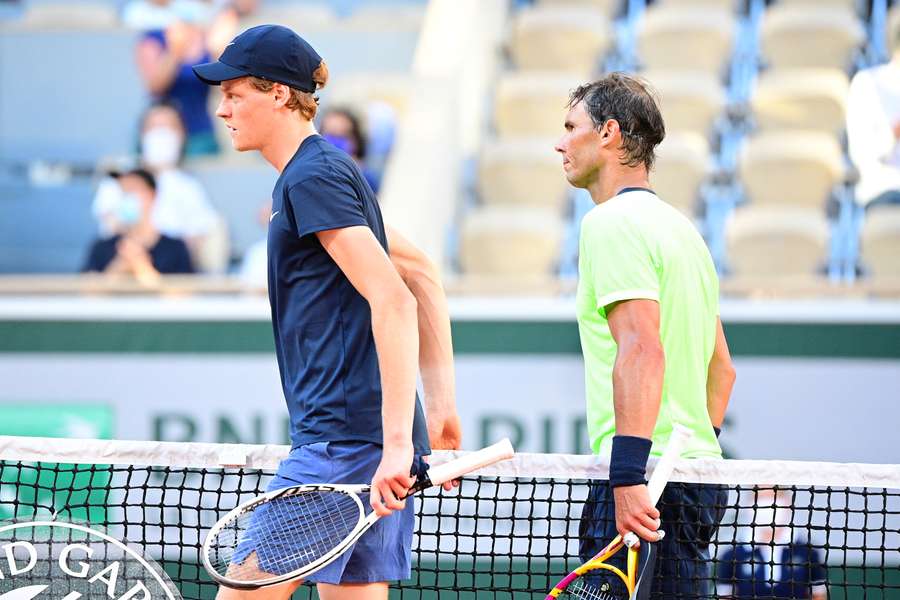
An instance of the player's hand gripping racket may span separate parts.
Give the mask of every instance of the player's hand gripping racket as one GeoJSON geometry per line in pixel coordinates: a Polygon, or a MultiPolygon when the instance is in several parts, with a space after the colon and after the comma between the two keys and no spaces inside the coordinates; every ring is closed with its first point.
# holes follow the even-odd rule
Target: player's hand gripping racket
{"type": "MultiPolygon", "coordinates": [[[[214,525],[203,544],[201,561],[211,577],[220,584],[237,589],[253,589],[306,577],[329,564],[344,552],[380,518],[375,512],[366,513],[367,507],[361,496],[370,492],[370,485],[309,484],[291,487],[267,493],[239,505],[214,525]]],[[[429,469],[409,491],[408,495],[458,478],[470,472],[514,456],[514,451],[508,438],[498,443],[429,469]]]]}
{"type": "MultiPolygon", "coordinates": [[[[618,535],[602,550],[587,562],[577,568],[558,583],[551,589],[545,600],[551,600],[556,598],[592,600],[641,600],[649,597],[655,561],[656,549],[652,543],[642,542],[639,548],[633,548],[638,536],[629,532],[625,537],[618,535]],[[585,577],[603,570],[611,572],[622,582],[618,585],[607,584],[601,587],[590,582],[585,577]],[[623,549],[627,552],[625,572],[607,561],[623,549]]],[[[657,504],[672,472],[675,463],[692,434],[690,430],[680,425],[675,425],[672,435],[648,482],[648,491],[652,504],[657,504]]]]}

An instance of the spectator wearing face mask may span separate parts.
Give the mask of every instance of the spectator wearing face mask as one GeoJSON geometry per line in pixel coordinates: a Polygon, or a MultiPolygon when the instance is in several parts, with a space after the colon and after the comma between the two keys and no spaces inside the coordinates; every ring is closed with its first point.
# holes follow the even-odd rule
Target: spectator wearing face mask
{"type": "Polygon", "coordinates": [[[754,502],[752,540],[749,544],[742,544],[729,549],[719,558],[716,576],[718,598],[738,600],[756,598],[827,600],[827,572],[820,552],[806,541],[794,538],[792,524],[795,519],[789,496],[769,488],[757,490],[754,502]]]}
{"type": "Polygon", "coordinates": [[[168,2],[144,2],[157,8],[159,21],[167,21],[164,26],[146,31],[138,43],[136,51],[136,63],[145,86],[153,99],[167,101],[177,108],[185,124],[186,134],[185,155],[192,156],[216,154],[219,150],[208,108],[209,88],[193,76],[192,66],[216,59],[234,34],[238,19],[229,11],[223,14],[217,19],[211,4],[197,0],[172,0],[168,2]]]}
{"type": "MultiPolygon", "coordinates": [[[[155,175],[157,194],[153,215],[155,226],[167,236],[185,239],[194,254],[198,252],[217,225],[219,218],[210,203],[206,192],[197,180],[180,168],[184,153],[185,129],[178,112],[171,104],[158,103],[151,106],[143,115],[140,126],[139,158],[140,166],[155,175]]],[[[107,177],[100,182],[93,204],[93,212],[98,221],[101,236],[110,236],[121,232],[118,209],[121,190],[115,178],[107,177]]]]}
{"type": "Polygon", "coordinates": [[[152,283],[162,274],[193,273],[193,268],[187,246],[182,240],[164,235],[156,227],[152,218],[157,190],[156,182],[152,174],[142,169],[136,169],[116,177],[121,190],[121,196],[117,206],[117,219],[122,228],[122,232],[107,238],[99,239],[92,244],[83,271],[131,275],[143,283],[152,283]]]}
{"type": "Polygon", "coordinates": [[[140,157],[141,166],[154,174],[158,183],[158,199],[153,217],[158,229],[167,235],[185,239],[193,250],[200,246],[216,225],[218,217],[211,205],[206,192],[197,179],[182,169],[181,164],[185,152],[186,130],[177,110],[171,105],[162,103],[149,107],[141,122],[140,157]]]}
{"type": "Polygon", "coordinates": [[[380,185],[380,176],[366,166],[365,162],[367,153],[367,142],[362,130],[359,120],[354,113],[349,110],[340,108],[330,110],[323,115],[320,128],[320,134],[333,145],[351,156],[360,168],[364,177],[374,192],[378,192],[380,185]]]}

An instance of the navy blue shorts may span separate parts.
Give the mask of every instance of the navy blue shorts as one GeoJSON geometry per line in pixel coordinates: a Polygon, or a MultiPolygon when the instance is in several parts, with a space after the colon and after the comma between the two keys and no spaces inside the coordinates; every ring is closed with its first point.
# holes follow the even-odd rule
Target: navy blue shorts
{"type": "MultiPolygon", "coordinates": [[[[378,520],[351,548],[325,567],[305,579],[310,582],[331,584],[384,582],[409,578],[411,573],[411,550],[414,525],[414,502],[412,498],[406,500],[406,508],[378,520]]],[[[294,448],[286,459],[281,462],[276,474],[267,487],[268,491],[304,484],[319,483],[348,484],[369,484],[381,459],[382,449],[378,445],[362,442],[318,442],[294,448]]],[[[266,539],[265,552],[257,553],[258,567],[267,572],[278,574],[278,563],[283,555],[296,552],[288,540],[274,540],[266,539]]],[[[257,549],[252,542],[252,531],[248,531],[247,542],[238,545],[232,560],[239,563],[257,549]]],[[[361,497],[368,513],[368,495],[361,497]]]]}
{"type": "MultiPolygon", "coordinates": [[[[656,600],[696,600],[714,597],[714,583],[709,550],[709,545],[725,512],[728,499],[728,492],[726,486],[676,483],[669,483],[658,506],[661,514],[661,527],[666,534],[662,541],[656,543],[657,555],[651,597],[656,600]]],[[[580,541],[579,554],[582,562],[586,562],[606,546],[616,535],[614,496],[608,482],[593,482],[584,506],[579,533],[580,541]]],[[[588,578],[591,584],[619,593],[623,588],[620,579],[605,570],[588,578]]],[[[609,562],[625,571],[625,552],[620,550],[609,562]]]]}

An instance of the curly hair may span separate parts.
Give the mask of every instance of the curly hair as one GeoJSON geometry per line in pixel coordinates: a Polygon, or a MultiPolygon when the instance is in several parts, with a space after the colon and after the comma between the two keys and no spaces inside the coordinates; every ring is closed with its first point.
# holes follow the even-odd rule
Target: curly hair
{"type": "Polygon", "coordinates": [[[648,171],[652,169],[655,159],[654,149],[665,138],[665,127],[655,94],[649,84],[641,79],[618,72],[613,72],[602,79],[579,86],[570,95],[567,108],[571,108],[581,102],[595,126],[599,129],[609,120],[617,120],[622,136],[622,146],[624,154],[621,164],[626,166],[635,167],[644,164],[648,171]]]}
{"type": "MultiPolygon", "coordinates": [[[[311,121],[315,118],[318,108],[319,97],[313,92],[305,92],[294,88],[290,88],[290,96],[286,105],[288,109],[299,112],[304,119],[311,121]]],[[[312,78],[316,86],[317,90],[322,89],[326,84],[328,79],[329,73],[326,63],[322,61],[314,72],[312,78]]],[[[249,79],[250,84],[258,91],[266,93],[273,89],[275,82],[252,76],[249,79]]]]}

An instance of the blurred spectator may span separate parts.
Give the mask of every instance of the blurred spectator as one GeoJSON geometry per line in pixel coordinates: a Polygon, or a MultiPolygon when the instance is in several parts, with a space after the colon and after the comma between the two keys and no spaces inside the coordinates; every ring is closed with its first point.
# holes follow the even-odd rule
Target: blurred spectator
{"type": "MultiPolygon", "coordinates": [[[[267,235],[250,246],[246,251],[240,265],[239,276],[246,286],[253,289],[263,290],[267,289],[268,272],[267,255],[267,235]]],[[[261,205],[257,214],[257,220],[263,229],[267,229],[270,221],[272,203],[269,199],[261,205]]]]}
{"type": "MultiPolygon", "coordinates": [[[[199,253],[210,235],[216,228],[219,218],[211,206],[205,191],[198,181],[179,167],[184,154],[185,129],[178,112],[171,104],[158,103],[151,106],[141,118],[140,163],[142,167],[152,172],[156,180],[157,192],[153,215],[154,224],[159,231],[167,236],[186,240],[194,256],[199,253]]],[[[101,235],[107,236],[122,232],[119,217],[120,187],[114,179],[108,177],[101,181],[93,205],[93,211],[99,222],[101,235]]]]}
{"type": "Polygon", "coordinates": [[[136,50],[136,61],[141,76],[151,96],[157,100],[166,100],[178,108],[186,127],[187,137],[185,152],[188,156],[214,154],[219,151],[208,106],[210,88],[194,76],[191,67],[197,64],[215,60],[236,32],[237,18],[230,10],[222,13],[221,18],[216,18],[212,5],[198,0],[175,0],[163,4],[175,17],[162,28],[148,30],[142,36],[136,50]]]}
{"type": "Polygon", "coordinates": [[[827,600],[826,570],[820,552],[805,541],[793,539],[792,525],[793,511],[790,498],[769,488],[759,490],[756,495],[753,517],[753,534],[751,543],[737,546],[728,550],[719,558],[716,577],[718,598],[737,600],[755,598],[827,600]]]}
{"type": "Polygon", "coordinates": [[[323,137],[337,147],[353,157],[373,191],[377,194],[380,186],[380,176],[366,166],[365,162],[367,154],[367,141],[363,133],[358,117],[348,109],[338,108],[326,111],[321,120],[320,132],[323,137]]]}
{"type": "Polygon", "coordinates": [[[182,240],[164,235],[155,227],[152,216],[156,194],[156,182],[152,174],[145,170],[137,169],[121,175],[117,178],[122,194],[118,207],[118,221],[123,228],[122,233],[95,241],[90,249],[83,271],[134,275],[141,282],[152,282],[161,274],[192,273],[193,269],[187,246],[182,240]]]}
{"type": "Polygon", "coordinates": [[[851,81],[847,109],[847,129],[849,154],[859,173],[859,180],[856,187],[856,195],[858,203],[868,206],[884,203],[900,203],[900,43],[890,62],[886,64],[858,71],[851,81]]]}

